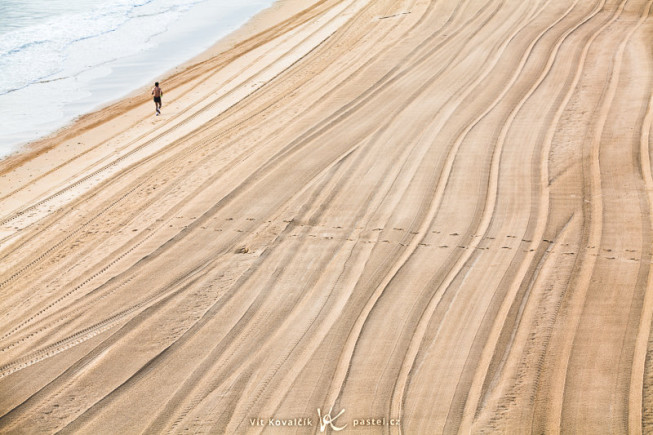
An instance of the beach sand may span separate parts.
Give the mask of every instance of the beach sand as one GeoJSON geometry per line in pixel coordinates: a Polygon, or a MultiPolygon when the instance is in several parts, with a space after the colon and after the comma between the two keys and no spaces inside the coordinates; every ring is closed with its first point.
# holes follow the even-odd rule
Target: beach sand
{"type": "Polygon", "coordinates": [[[343,433],[650,433],[653,429],[653,318],[651,126],[652,114],[651,0],[454,0],[283,0],[196,59],[174,70],[163,81],[163,115],[156,118],[148,87],[82,119],[0,163],[0,432],[24,433],[318,433],[347,425],[343,433]]]}

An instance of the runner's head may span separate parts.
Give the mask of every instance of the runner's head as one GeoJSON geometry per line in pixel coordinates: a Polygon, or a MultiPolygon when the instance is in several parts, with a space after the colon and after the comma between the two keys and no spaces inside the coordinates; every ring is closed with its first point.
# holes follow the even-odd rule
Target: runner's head
{"type": "Polygon", "coordinates": [[[155,86],[159,87],[157,86],[159,86],[159,82],[155,82],[155,86]]]}

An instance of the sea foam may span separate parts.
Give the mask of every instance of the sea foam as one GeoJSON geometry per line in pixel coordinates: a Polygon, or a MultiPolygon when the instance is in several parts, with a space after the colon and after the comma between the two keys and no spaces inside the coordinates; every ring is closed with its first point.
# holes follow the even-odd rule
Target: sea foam
{"type": "Polygon", "coordinates": [[[15,145],[32,140],[49,133],[76,117],[153,80],[160,74],[206,49],[218,39],[237,27],[258,11],[270,5],[274,0],[253,0],[234,2],[230,0],[125,0],[83,1],[75,7],[64,7],[62,2],[37,0],[14,2],[7,0],[0,12],[5,18],[0,20],[0,116],[3,126],[0,130],[0,156],[8,153],[15,145]],[[24,8],[23,17],[19,8],[24,8]]]}

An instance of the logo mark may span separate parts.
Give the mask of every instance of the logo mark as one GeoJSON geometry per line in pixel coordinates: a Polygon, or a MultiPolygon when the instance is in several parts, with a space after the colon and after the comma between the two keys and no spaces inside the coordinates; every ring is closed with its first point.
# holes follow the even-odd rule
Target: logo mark
{"type": "Polygon", "coordinates": [[[332,406],[328,413],[323,416],[322,417],[320,408],[317,409],[318,417],[320,424],[320,432],[323,433],[326,429],[328,425],[333,431],[337,432],[342,430],[346,428],[347,424],[341,427],[334,426],[335,421],[346,411],[343,409],[333,418],[331,415],[333,408],[332,406]]]}

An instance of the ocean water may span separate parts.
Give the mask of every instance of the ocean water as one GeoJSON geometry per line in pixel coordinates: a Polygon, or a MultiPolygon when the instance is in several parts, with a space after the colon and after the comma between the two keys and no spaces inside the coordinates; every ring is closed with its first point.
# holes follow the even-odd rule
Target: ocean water
{"type": "Polygon", "coordinates": [[[20,145],[53,132],[78,116],[119,98],[139,87],[159,79],[161,74],[207,49],[222,37],[240,26],[259,11],[270,6],[275,0],[0,0],[0,158],[16,150],[20,145]]]}

